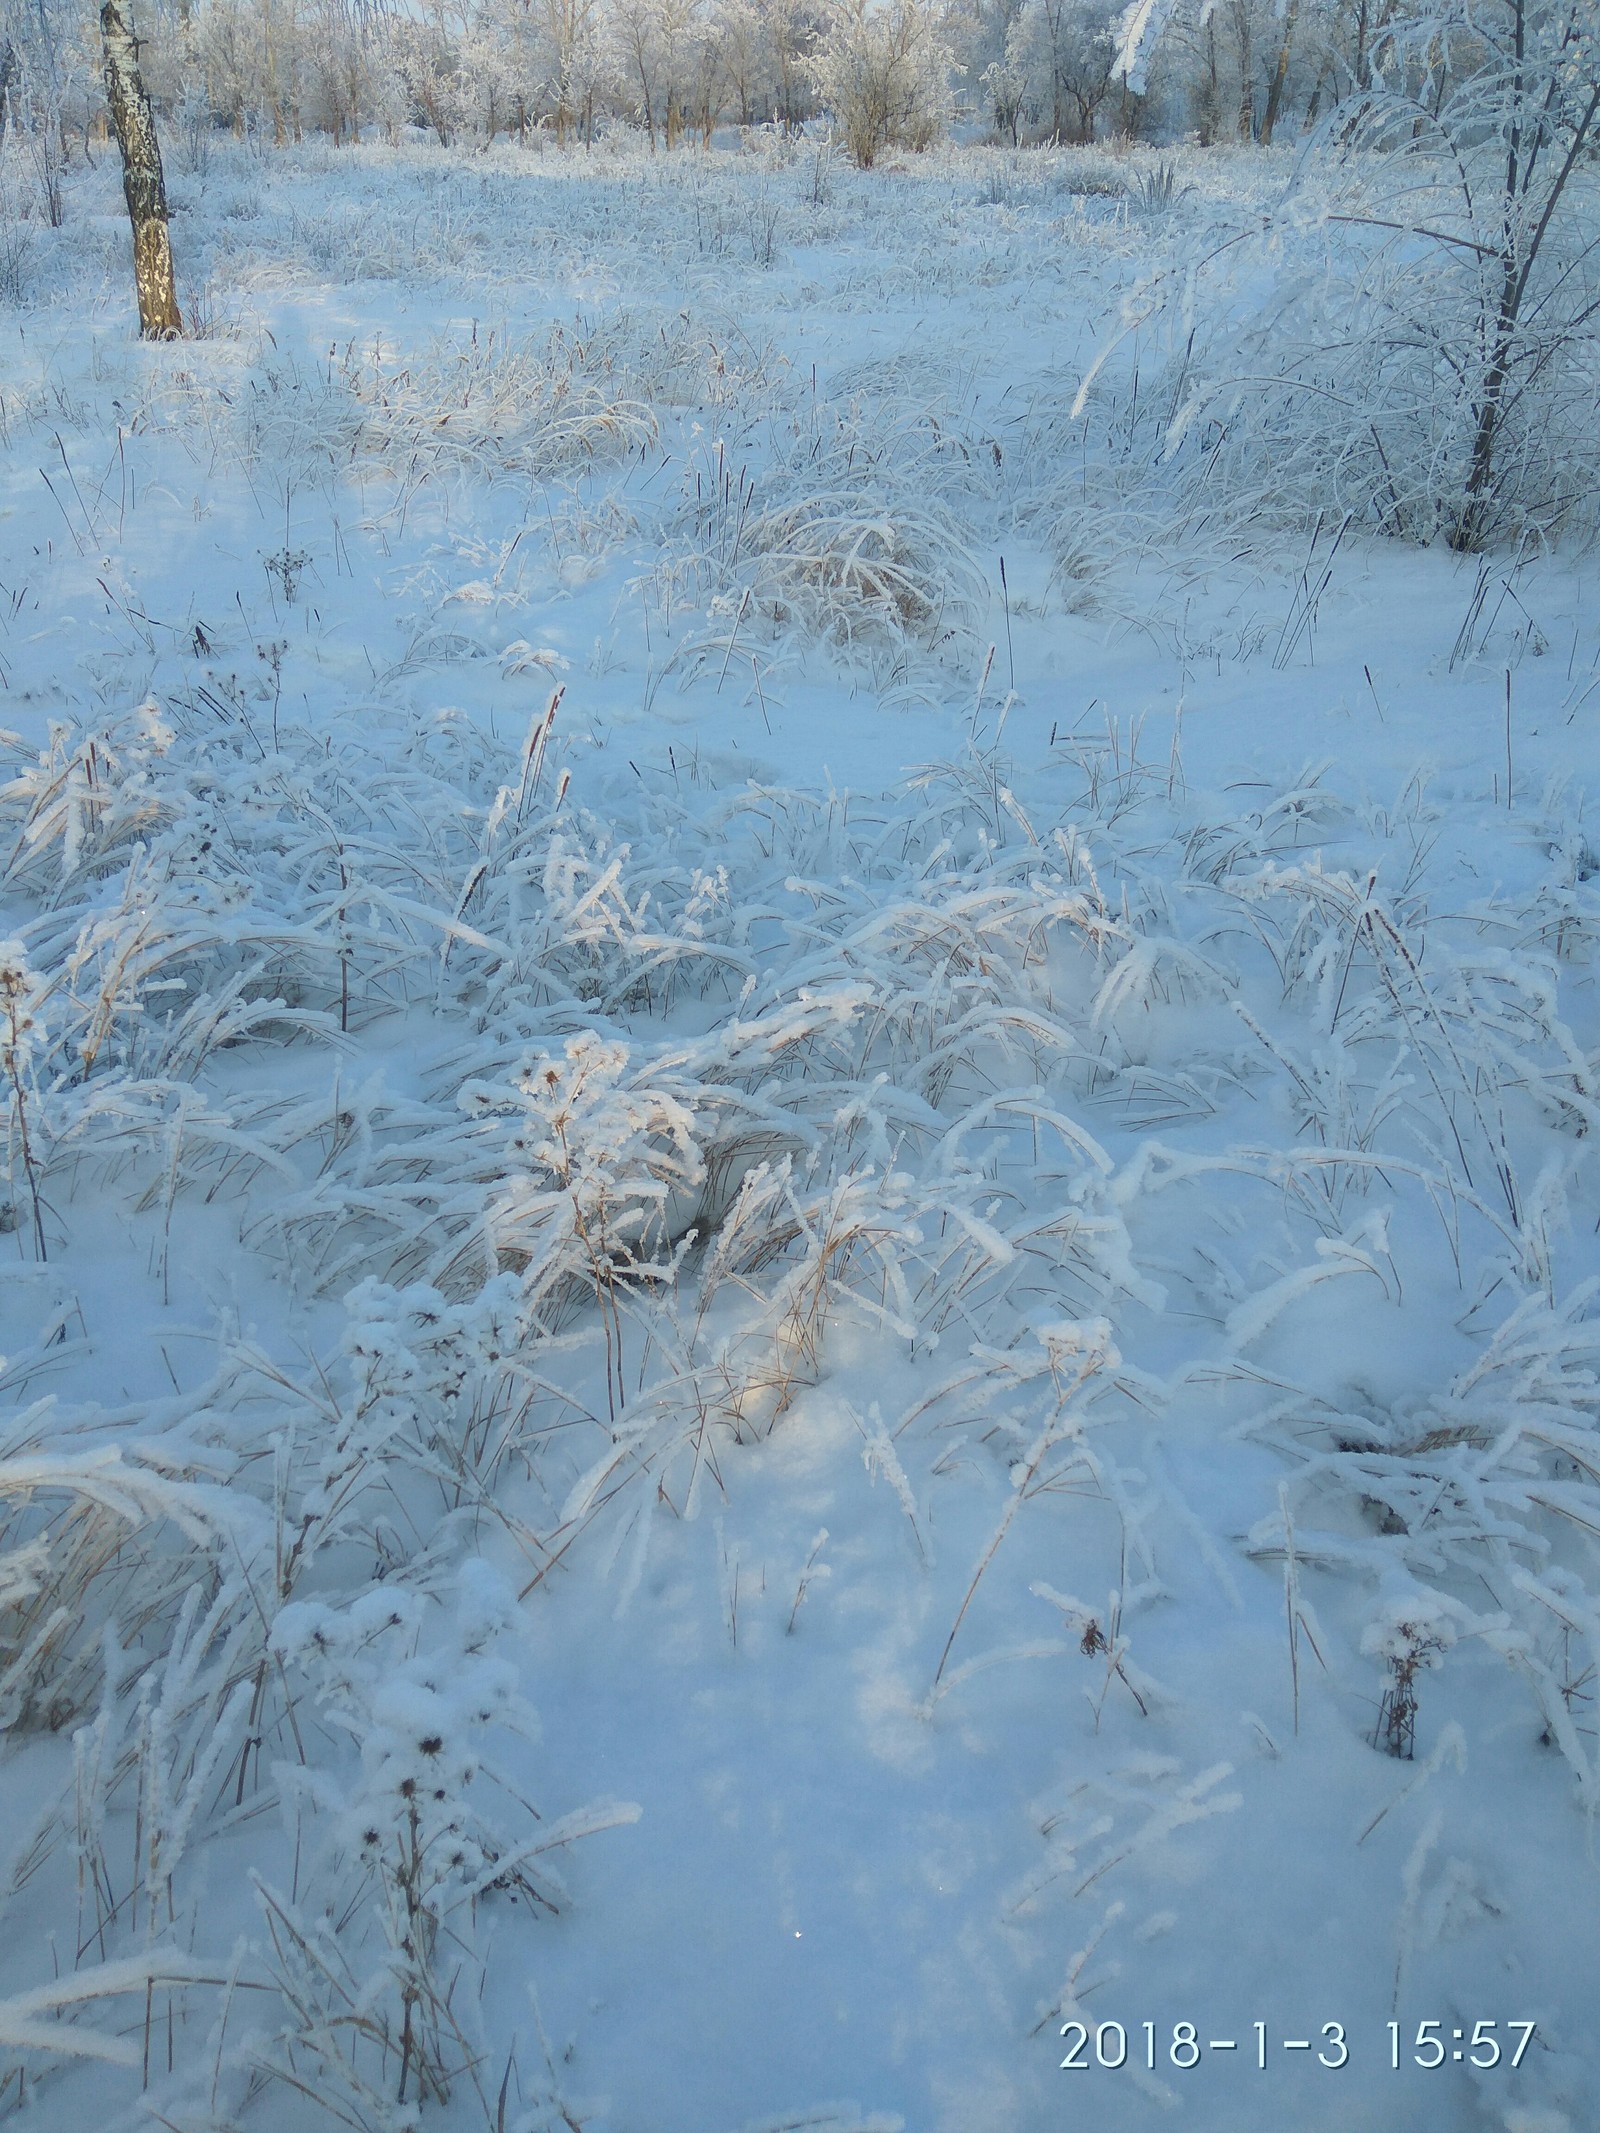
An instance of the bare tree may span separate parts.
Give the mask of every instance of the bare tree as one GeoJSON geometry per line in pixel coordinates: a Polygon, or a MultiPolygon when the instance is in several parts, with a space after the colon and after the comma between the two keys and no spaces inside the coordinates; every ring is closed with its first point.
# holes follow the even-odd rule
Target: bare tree
{"type": "Polygon", "coordinates": [[[134,270],[142,336],[164,340],[182,335],[183,327],[175,287],[163,169],[151,103],[143,85],[139,63],[139,45],[120,0],[103,0],[100,17],[108,103],[122,159],[125,195],[132,231],[134,270]]]}
{"type": "Polygon", "coordinates": [[[943,133],[950,114],[953,55],[948,41],[946,16],[936,0],[886,0],[883,6],[869,6],[868,0],[831,0],[818,50],[809,67],[819,98],[835,119],[857,164],[868,169],[888,147],[927,148],[943,133]]]}
{"type": "Polygon", "coordinates": [[[1089,142],[1094,136],[1097,114],[1112,90],[1115,48],[1110,32],[1110,10],[1098,0],[1027,0],[1007,30],[1005,56],[1021,91],[1023,105],[1037,115],[1049,138],[1059,141],[1089,142]]]}
{"type": "Polygon", "coordinates": [[[1593,368],[1600,317],[1600,251],[1588,174],[1600,136],[1600,22],[1581,0],[1421,0],[1414,13],[1389,25],[1372,56],[1389,77],[1338,118],[1357,181],[1337,217],[1390,238],[1389,322],[1375,337],[1389,403],[1396,371],[1416,369],[1418,351],[1432,352],[1423,398],[1450,413],[1439,494],[1440,527],[1451,547],[1472,552],[1510,532],[1531,509],[1543,524],[1593,490],[1593,368]]]}
{"type": "Polygon", "coordinates": [[[5,138],[11,90],[19,71],[15,47],[11,38],[0,32],[0,141],[5,138]]]}
{"type": "Polygon", "coordinates": [[[1281,19],[1281,34],[1276,61],[1269,85],[1266,106],[1260,130],[1260,142],[1264,147],[1271,145],[1282,106],[1299,13],[1299,0],[1286,0],[1281,19]]]}

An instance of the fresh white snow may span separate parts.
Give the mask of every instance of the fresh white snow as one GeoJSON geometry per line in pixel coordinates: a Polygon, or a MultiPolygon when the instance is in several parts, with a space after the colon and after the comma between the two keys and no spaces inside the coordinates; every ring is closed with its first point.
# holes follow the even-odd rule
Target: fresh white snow
{"type": "Polygon", "coordinates": [[[1594,2021],[1600,1400],[1595,772],[1600,614],[1588,555],[1470,556],[1217,514],[1171,534],[1130,472],[1134,368],[1159,373],[1162,328],[1119,344],[1074,423],[1072,399],[1140,279],[1220,210],[1268,197],[1282,159],[1192,154],[1165,217],[1136,214],[1118,157],[967,150],[856,174],[815,146],[693,154],[217,149],[173,182],[175,251],[212,330],[170,347],[136,343],[113,172],[84,176],[0,329],[0,993],[11,1158],[2,1365],[0,2102],[40,2126],[447,2125],[640,2133],[1446,2128],[1581,2133],[1600,2113],[1594,2021]],[[1421,2023],[1442,2024],[1444,2065],[1414,2064],[1421,2023]],[[1469,2064],[1476,2024],[1495,2023],[1501,2064],[1469,2064]]]}

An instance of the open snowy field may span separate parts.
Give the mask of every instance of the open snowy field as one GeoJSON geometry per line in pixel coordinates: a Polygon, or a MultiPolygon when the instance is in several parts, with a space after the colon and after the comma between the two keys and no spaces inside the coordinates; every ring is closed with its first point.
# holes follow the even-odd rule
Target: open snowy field
{"type": "Polygon", "coordinates": [[[0,270],[0,1086],[10,1121],[0,1260],[0,2111],[42,2128],[494,2128],[496,2133],[1584,2132],[1599,2123],[1600,1007],[1600,599],[1592,554],[1401,545],[1332,495],[1313,532],[1288,454],[1244,494],[1218,434],[1196,473],[1161,457],[1196,332],[1332,265],[1326,227],[1141,320],[1140,286],[1282,192],[1284,154],[961,150],[858,173],[818,144],[675,155],[200,146],[170,173],[179,277],[203,337],[136,342],[115,169],[73,177],[61,228],[15,223],[0,270]]]}

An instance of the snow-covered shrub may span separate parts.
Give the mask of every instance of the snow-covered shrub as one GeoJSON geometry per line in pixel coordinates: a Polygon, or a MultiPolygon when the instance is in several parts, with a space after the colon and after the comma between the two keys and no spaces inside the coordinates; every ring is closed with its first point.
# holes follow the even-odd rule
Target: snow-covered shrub
{"type": "Polygon", "coordinates": [[[235,1520],[219,1493],[202,1481],[199,1461],[185,1470],[175,1461],[125,1459],[118,1448],[81,1450],[70,1424],[47,1414],[35,1418],[42,1442],[0,1458],[0,1731],[60,1730],[92,1704],[108,1679],[116,1685],[117,1665],[107,1674],[108,1632],[113,1651],[159,1641],[185,1607],[219,1588],[218,1557],[251,1528],[244,1512],[235,1520]]]}
{"type": "Polygon", "coordinates": [[[626,1400],[619,1284],[670,1276],[670,1256],[678,1231],[687,1229],[705,1167],[694,1137],[694,1112],[669,1082],[631,1072],[627,1047],[585,1035],[568,1039],[563,1063],[548,1058],[528,1063],[510,1091],[477,1082],[465,1085],[458,1100],[470,1118],[509,1114],[512,1131],[504,1146],[513,1169],[486,1214],[497,1257],[520,1271],[527,1308],[553,1323],[570,1303],[575,1271],[604,1320],[607,1351],[607,1400],[613,1415],[626,1400]]]}
{"type": "Polygon", "coordinates": [[[0,1072],[4,1075],[9,1103],[8,1161],[11,1228],[18,1222],[16,1165],[19,1158],[31,1209],[34,1241],[40,1261],[47,1257],[40,1189],[40,1166],[33,1147],[40,1128],[35,1056],[42,1035],[45,989],[29,966],[26,949],[20,941],[0,942],[0,1072]],[[30,1098],[35,1116],[30,1125],[30,1098]]]}
{"type": "Polygon", "coordinates": [[[797,630],[848,655],[919,641],[934,648],[952,638],[967,642],[988,595],[958,513],[961,499],[985,492],[984,448],[963,438],[959,426],[915,405],[853,401],[810,404],[796,417],[794,441],[757,476],[735,461],[722,440],[686,471],[680,527],[661,571],[678,599],[690,594],[725,623],[751,607],[779,631],[797,630]]]}
{"type": "Polygon", "coordinates": [[[1437,1591],[1420,1590],[1388,1594],[1376,1609],[1362,1637],[1361,1651],[1384,1662],[1388,1675],[1373,1736],[1374,1744],[1390,1755],[1405,1760],[1414,1760],[1418,1697],[1417,1674],[1441,1665],[1444,1653],[1456,1642],[1458,1608],[1437,1591]]]}
{"type": "Polygon", "coordinates": [[[1280,197],[1183,231],[1170,257],[1127,295],[1116,339],[1163,340],[1159,409],[1146,381],[1143,443],[1136,445],[1126,388],[1112,386],[1111,400],[1129,414],[1127,444],[1165,510],[1246,521],[1352,526],[1465,550],[1594,525],[1600,478],[1591,413],[1600,360],[1600,292],[1593,241],[1593,144],[1600,115],[1600,43],[1589,20],[1544,0],[1515,0],[1492,22],[1454,0],[1431,1],[1385,24],[1372,58],[1372,84],[1328,115],[1280,197]]]}
{"type": "Polygon", "coordinates": [[[32,293],[41,245],[41,233],[30,191],[20,170],[17,152],[7,144],[0,148],[0,302],[20,306],[32,293]]]}
{"type": "Polygon", "coordinates": [[[557,327],[543,345],[512,340],[491,330],[443,345],[406,364],[353,356],[340,380],[360,412],[362,445],[391,466],[420,457],[424,464],[491,474],[506,472],[545,476],[636,452],[655,436],[655,419],[626,376],[614,373],[609,350],[586,336],[557,327]]]}
{"type": "Polygon", "coordinates": [[[376,2129],[401,2125],[406,2105],[444,2103],[458,2084],[475,2092],[486,2122],[494,2123],[476,2019],[483,1963],[475,1930],[478,1909],[496,1896],[554,1912],[565,1894],[550,1857],[580,1837],[637,1819],[637,1807],[605,1803],[543,1825],[517,1785],[507,1784],[488,1753],[494,1727],[515,1732],[520,1722],[513,1667],[493,1647],[514,1616],[515,1600],[487,1564],[470,1558],[457,1571],[453,1620],[440,1633],[417,1594],[382,1586],[341,1607],[306,1601],[283,1608],[272,1629],[274,1656],[309,1690],[308,1709],[347,1752],[311,1771],[287,1764],[280,1773],[300,1812],[319,1819],[323,1836],[310,1879],[318,1892],[314,1909],[261,1881],[257,1890],[289,2019],[262,2057],[264,2069],[298,2090],[315,2083],[349,2123],[376,2129]],[[479,1801],[496,1783],[506,1808],[493,1817],[479,1801]]]}
{"type": "Polygon", "coordinates": [[[817,95],[836,122],[854,159],[868,169],[887,148],[925,149],[938,139],[947,125],[952,107],[950,77],[955,62],[941,0],[884,0],[874,7],[865,0],[831,0],[817,52],[810,64],[817,95]]]}
{"type": "MultiPolygon", "coordinates": [[[[1379,368],[1364,397],[1379,406],[1395,397],[1390,380],[1425,378],[1438,406],[1456,410],[1456,420],[1438,436],[1434,503],[1440,529],[1453,548],[1473,550],[1528,523],[1554,528],[1573,513],[1584,523],[1600,483],[1590,421],[1597,361],[1592,165],[1600,103],[1600,30],[1591,18],[1544,0],[1511,0],[1503,17],[1438,0],[1394,28],[1379,56],[1379,84],[1348,116],[1351,150],[1376,159],[1376,183],[1364,173],[1336,211],[1378,229],[1398,221],[1400,229],[1363,283],[1378,299],[1379,368]],[[1411,368],[1420,344],[1439,349],[1424,371],[1411,368]]],[[[1373,407],[1380,439],[1387,425],[1373,407]]]]}

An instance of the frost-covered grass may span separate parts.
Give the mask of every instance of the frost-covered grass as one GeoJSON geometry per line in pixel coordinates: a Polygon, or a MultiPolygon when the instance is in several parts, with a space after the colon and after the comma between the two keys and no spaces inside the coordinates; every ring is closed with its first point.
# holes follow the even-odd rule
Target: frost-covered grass
{"type": "Polygon", "coordinates": [[[1596,836],[1588,802],[1600,655],[1586,558],[1419,553],[1232,475],[1215,504],[1152,445],[1151,375],[1175,412],[1165,343],[1123,340],[1076,421],[1073,394],[1155,263],[1282,189],[1279,158],[968,152],[862,176],[809,147],[759,157],[227,151],[175,179],[177,248],[210,330],[170,348],[131,342],[110,173],[76,174],[61,230],[31,224],[0,319],[0,1095],[10,1121],[0,1301],[1,2112],[220,2132],[231,2125],[1033,2133],[1075,2112],[1098,2127],[1436,2124],[1574,2133],[1592,2123],[1600,1452],[1596,836]],[[1410,2063],[1420,2022],[1539,2024],[1517,2069],[1410,2063]],[[1124,2024],[1129,2066],[1060,2073],[1062,2024],[1124,2024]],[[1350,2039],[1339,2073],[1280,2047],[1335,2020],[1350,2039]],[[1168,2049],[1184,2021],[1242,2046],[1185,2071],[1168,2049]]]}

